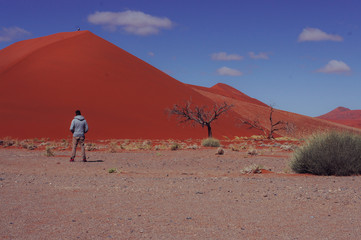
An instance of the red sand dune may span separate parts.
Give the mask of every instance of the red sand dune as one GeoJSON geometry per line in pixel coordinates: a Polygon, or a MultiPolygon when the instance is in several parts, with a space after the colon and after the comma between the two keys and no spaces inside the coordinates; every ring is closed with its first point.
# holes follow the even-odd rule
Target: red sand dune
{"type": "MultiPolygon", "coordinates": [[[[123,50],[88,31],[61,33],[16,43],[0,51],[0,135],[25,138],[40,137],[63,138],[71,134],[68,129],[75,109],[80,109],[90,125],[89,138],[198,138],[206,136],[206,129],[181,125],[174,119],[169,119],[165,110],[174,104],[183,102],[191,98],[195,103],[211,105],[212,101],[193,90],[189,87],[123,50]]],[[[214,136],[230,135],[243,129],[235,127],[230,117],[219,120],[219,126],[214,128],[214,136]]]]}
{"type": "Polygon", "coordinates": [[[339,107],[325,114],[318,117],[316,118],[328,120],[334,122],[357,128],[361,128],[361,110],[351,110],[347,108],[343,107],[339,107]]]}
{"type": "MultiPolygon", "coordinates": [[[[214,123],[213,129],[215,137],[248,136],[259,133],[255,130],[248,130],[245,126],[239,127],[237,123],[240,117],[260,117],[267,121],[268,109],[266,105],[224,84],[218,84],[211,88],[205,88],[183,84],[175,79],[116,46],[88,31],[61,33],[39,38],[18,42],[0,51],[0,137],[8,136],[22,138],[46,137],[59,139],[72,136],[68,129],[76,109],[80,109],[89,123],[90,130],[87,136],[92,139],[129,138],[168,139],[205,138],[208,131],[197,126],[180,125],[175,118],[169,118],[164,111],[176,103],[182,103],[190,99],[197,104],[208,105],[224,100],[235,105],[231,112],[214,123]]],[[[330,122],[281,111],[277,111],[281,117],[296,120],[301,130],[305,125],[307,129],[338,126],[330,122]]]]}
{"type": "MultiPolygon", "coordinates": [[[[242,93],[240,93],[244,100],[239,100],[232,94],[227,96],[227,94],[220,94],[214,91],[214,87],[210,88],[199,87],[197,86],[192,86],[194,90],[211,99],[218,103],[227,102],[235,106],[231,109],[235,112],[243,119],[250,120],[258,120],[265,129],[270,129],[270,123],[269,119],[270,113],[270,107],[242,93]]],[[[286,121],[294,125],[294,132],[289,136],[299,137],[303,138],[317,131],[330,130],[330,129],[341,130],[345,129],[358,131],[357,129],[325,120],[306,116],[276,109],[274,109],[273,117],[274,123],[280,120],[286,121]]],[[[282,135],[290,135],[283,132],[277,132],[282,135]]],[[[240,120],[236,118],[236,122],[240,125],[240,120]]],[[[264,134],[260,131],[256,131],[256,134],[264,134]]]]}
{"type": "Polygon", "coordinates": [[[250,97],[236,89],[232,87],[222,83],[219,83],[210,88],[202,87],[201,86],[189,85],[190,86],[195,89],[203,90],[219,95],[227,97],[244,102],[250,103],[262,106],[267,106],[266,104],[256,99],[250,97]]]}

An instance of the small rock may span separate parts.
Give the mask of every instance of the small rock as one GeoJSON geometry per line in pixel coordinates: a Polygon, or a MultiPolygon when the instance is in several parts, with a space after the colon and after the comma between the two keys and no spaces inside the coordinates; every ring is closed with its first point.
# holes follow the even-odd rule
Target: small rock
{"type": "Polygon", "coordinates": [[[255,149],[249,149],[247,153],[248,153],[248,155],[254,156],[258,155],[258,151],[255,149]]]}
{"type": "Polygon", "coordinates": [[[219,155],[223,155],[224,153],[223,147],[222,149],[221,147],[217,149],[217,153],[215,154],[219,155]]]}

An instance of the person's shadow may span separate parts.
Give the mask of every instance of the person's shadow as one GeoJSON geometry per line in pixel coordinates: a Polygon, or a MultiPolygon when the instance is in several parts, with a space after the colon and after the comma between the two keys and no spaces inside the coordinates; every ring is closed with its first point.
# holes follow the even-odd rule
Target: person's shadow
{"type": "Polygon", "coordinates": [[[100,162],[104,162],[104,160],[87,160],[87,162],[93,163],[100,162]]]}

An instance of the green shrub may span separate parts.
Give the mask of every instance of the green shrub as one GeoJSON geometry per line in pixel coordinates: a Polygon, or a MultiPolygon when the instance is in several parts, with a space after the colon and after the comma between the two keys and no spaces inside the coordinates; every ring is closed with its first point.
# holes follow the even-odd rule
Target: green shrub
{"type": "Polygon", "coordinates": [[[4,148],[13,146],[16,143],[15,140],[9,139],[10,138],[5,138],[5,139],[1,141],[1,144],[4,148]]]}
{"type": "Polygon", "coordinates": [[[152,149],[152,142],[149,140],[145,140],[142,144],[137,147],[141,150],[148,150],[152,149]]]}
{"type": "Polygon", "coordinates": [[[256,148],[250,147],[247,152],[247,154],[252,155],[250,156],[255,156],[259,154],[258,150],[256,148]]]}
{"type": "Polygon", "coordinates": [[[55,155],[55,153],[53,151],[53,147],[47,146],[45,150],[45,155],[48,157],[54,157],[55,155]]]}
{"type": "Polygon", "coordinates": [[[67,141],[69,140],[63,139],[62,138],[60,146],[65,150],[66,149],[70,146],[69,142],[67,141]]]}
{"type": "Polygon", "coordinates": [[[171,150],[174,151],[179,149],[182,147],[177,143],[173,143],[170,147],[171,150]]]}
{"type": "Polygon", "coordinates": [[[262,169],[263,169],[265,168],[261,165],[255,164],[253,164],[244,168],[240,171],[243,174],[249,174],[254,173],[252,174],[258,173],[262,173],[262,169]]]}
{"type": "Polygon", "coordinates": [[[361,135],[344,132],[335,132],[331,132],[315,135],[306,141],[305,145],[295,150],[290,165],[292,170],[298,173],[308,173],[318,175],[329,175],[346,176],[358,174],[361,174],[361,135]]]}
{"type": "Polygon", "coordinates": [[[95,143],[88,143],[85,145],[85,149],[88,151],[92,151],[97,150],[97,147],[95,143]]]}
{"type": "Polygon", "coordinates": [[[206,138],[208,139],[203,139],[202,142],[202,146],[209,147],[220,147],[220,141],[214,138],[206,138]]]}
{"type": "Polygon", "coordinates": [[[116,153],[118,148],[120,148],[117,144],[117,142],[113,141],[108,144],[108,148],[110,153],[116,153]]]}

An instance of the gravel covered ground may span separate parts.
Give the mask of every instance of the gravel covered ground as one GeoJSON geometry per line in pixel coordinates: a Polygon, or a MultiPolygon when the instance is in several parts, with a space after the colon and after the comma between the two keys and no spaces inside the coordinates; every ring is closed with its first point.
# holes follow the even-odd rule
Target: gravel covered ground
{"type": "Polygon", "coordinates": [[[0,152],[0,239],[251,239],[360,239],[361,229],[361,176],[341,177],[331,177],[304,175],[287,173],[290,152],[264,152],[257,156],[249,156],[246,152],[226,150],[224,155],[215,155],[216,149],[141,151],[123,151],[118,153],[100,152],[88,152],[89,162],[83,164],[78,156],[75,163],[69,163],[69,151],[56,152],[56,157],[46,157],[43,151],[36,151],[2,148],[0,152]],[[253,164],[262,165],[273,172],[258,174],[241,174],[241,170],[253,164]],[[118,170],[114,173],[108,173],[111,168],[118,170]]]}

